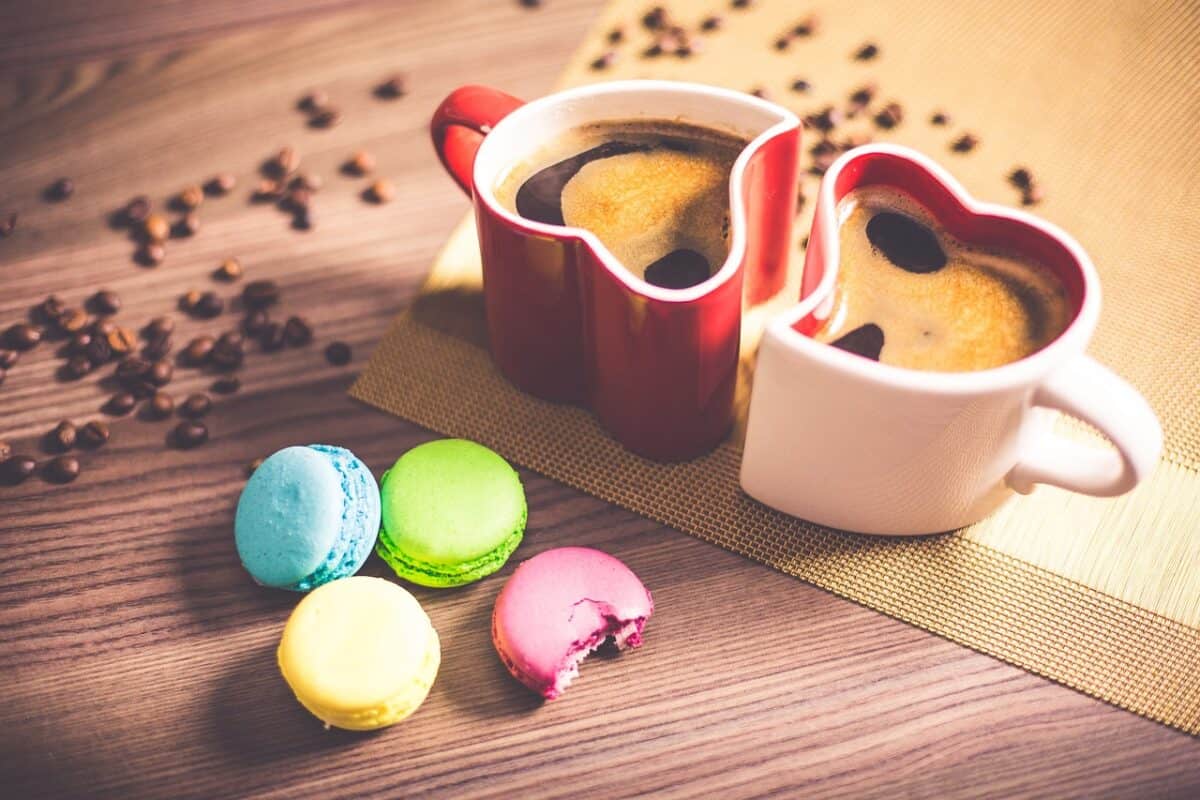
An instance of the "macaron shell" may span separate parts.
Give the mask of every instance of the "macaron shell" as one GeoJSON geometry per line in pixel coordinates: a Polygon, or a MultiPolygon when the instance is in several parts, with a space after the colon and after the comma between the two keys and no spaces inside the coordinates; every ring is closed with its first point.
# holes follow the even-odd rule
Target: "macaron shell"
{"type": "Polygon", "coordinates": [[[309,448],[326,456],[339,475],[344,500],[340,531],[325,560],[317,570],[298,582],[293,588],[306,591],[329,581],[352,575],[360,569],[374,546],[380,528],[381,504],[379,489],[368,467],[348,449],[329,445],[313,444],[309,448]]]}
{"type": "Polygon", "coordinates": [[[640,644],[642,628],[653,611],[653,598],[635,574],[620,560],[592,548],[566,547],[546,551],[519,565],[496,599],[493,615],[493,641],[498,653],[515,678],[552,700],[562,691],[582,657],[609,636],[614,636],[619,646],[640,644]]]}
{"type": "Polygon", "coordinates": [[[345,500],[340,475],[326,456],[308,447],[297,446],[282,449],[265,460],[250,477],[239,500],[235,520],[235,542],[242,564],[258,582],[268,586],[289,588],[315,571],[323,564],[341,531],[345,500]]]}
{"type": "Polygon", "coordinates": [[[280,671],[300,702],[315,715],[331,725],[356,730],[367,730],[395,723],[411,714],[427,697],[440,663],[440,645],[436,632],[418,601],[401,587],[384,579],[360,576],[330,582],[309,593],[294,610],[285,627],[278,651],[280,671]]]}

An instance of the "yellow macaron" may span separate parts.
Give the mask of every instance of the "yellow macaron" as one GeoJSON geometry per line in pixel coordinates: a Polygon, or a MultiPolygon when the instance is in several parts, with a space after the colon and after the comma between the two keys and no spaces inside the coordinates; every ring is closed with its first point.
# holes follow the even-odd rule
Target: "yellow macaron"
{"type": "Polygon", "coordinates": [[[297,605],[285,626],[278,652],[279,668],[300,704],[328,725],[350,730],[370,730],[389,726],[410,716],[426,698],[440,666],[440,639],[416,598],[402,587],[381,578],[360,576],[336,580],[316,588],[297,605]]]}

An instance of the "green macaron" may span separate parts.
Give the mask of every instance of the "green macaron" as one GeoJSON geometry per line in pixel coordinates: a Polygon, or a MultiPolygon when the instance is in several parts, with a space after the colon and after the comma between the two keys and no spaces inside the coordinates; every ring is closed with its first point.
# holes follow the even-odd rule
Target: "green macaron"
{"type": "Polygon", "coordinates": [[[400,578],[428,587],[454,587],[474,582],[500,569],[521,542],[527,518],[527,503],[518,474],[502,457],[480,444],[460,439],[446,439],[425,443],[403,454],[381,479],[382,523],[376,550],[400,578]]]}

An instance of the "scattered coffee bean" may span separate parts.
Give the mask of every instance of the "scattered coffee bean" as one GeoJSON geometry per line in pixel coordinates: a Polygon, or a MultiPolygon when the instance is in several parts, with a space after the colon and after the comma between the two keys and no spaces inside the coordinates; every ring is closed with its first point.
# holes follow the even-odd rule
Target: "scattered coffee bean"
{"type": "Polygon", "coordinates": [[[930,124],[936,126],[945,126],[951,123],[951,117],[944,111],[934,111],[930,118],[930,124]]]}
{"type": "Polygon", "coordinates": [[[273,280],[258,280],[246,284],[242,293],[242,301],[247,309],[265,309],[278,302],[280,295],[279,286],[273,280]]]}
{"type": "Polygon", "coordinates": [[[125,355],[131,353],[137,348],[138,342],[136,334],[128,328],[122,327],[118,327],[108,335],[106,340],[112,352],[117,355],[125,355]]]}
{"type": "Polygon", "coordinates": [[[323,182],[319,175],[305,172],[306,173],[299,173],[292,177],[286,186],[290,190],[302,189],[314,194],[322,188],[323,182]]]}
{"type": "Polygon", "coordinates": [[[200,229],[200,221],[198,216],[195,212],[190,212],[178,219],[172,227],[172,235],[178,238],[187,238],[195,235],[200,229]]]}
{"type": "Polygon", "coordinates": [[[65,452],[73,448],[76,442],[77,432],[75,425],[68,420],[62,420],[46,435],[46,442],[53,452],[65,452]]]}
{"type": "Polygon", "coordinates": [[[859,48],[854,54],[854,60],[867,61],[875,59],[879,54],[880,50],[877,44],[871,43],[866,43],[859,48]]]}
{"type": "Polygon", "coordinates": [[[20,355],[18,351],[14,349],[0,348],[0,368],[9,369],[15,365],[19,359],[20,355]]]}
{"type": "Polygon", "coordinates": [[[291,227],[297,230],[304,231],[311,230],[315,225],[315,220],[312,210],[308,207],[298,208],[293,212],[291,227]]]}
{"type": "Polygon", "coordinates": [[[131,412],[136,405],[137,399],[131,392],[118,392],[110,397],[105,405],[104,410],[111,415],[118,416],[124,416],[131,412]]]}
{"type": "Polygon", "coordinates": [[[1044,193],[1039,185],[1035,184],[1030,186],[1022,191],[1022,204],[1026,206],[1036,205],[1044,199],[1044,193]]]}
{"type": "Polygon", "coordinates": [[[110,431],[108,426],[103,422],[98,420],[94,420],[87,423],[79,429],[77,439],[80,446],[90,449],[94,449],[100,447],[108,441],[110,437],[110,431]]]}
{"type": "Polygon", "coordinates": [[[190,314],[194,313],[196,307],[200,300],[201,294],[198,289],[190,289],[180,296],[178,303],[180,310],[190,314]]]}
{"type": "Polygon", "coordinates": [[[215,366],[223,370],[232,370],[238,368],[243,362],[245,353],[243,337],[241,333],[234,331],[223,333],[216,341],[210,359],[215,366]]]}
{"type": "Polygon", "coordinates": [[[142,406],[144,416],[149,419],[163,419],[171,415],[175,407],[174,401],[170,394],[164,391],[157,391],[145,401],[142,406]]]}
{"type": "Polygon", "coordinates": [[[173,350],[173,343],[170,334],[165,334],[152,338],[148,339],[142,350],[142,356],[147,359],[152,360],[158,360],[167,356],[173,350]]]}
{"type": "Polygon", "coordinates": [[[68,483],[74,481],[80,473],[81,469],[79,460],[75,456],[61,455],[48,462],[45,473],[46,478],[55,483],[68,483]]]}
{"type": "Polygon", "coordinates": [[[1016,167],[1006,176],[1010,184],[1019,189],[1025,190],[1034,184],[1032,173],[1027,168],[1021,167],[1016,167]]]}
{"type": "Polygon", "coordinates": [[[56,202],[65,200],[73,195],[75,188],[74,182],[69,178],[64,177],[57,180],[48,187],[45,194],[48,199],[56,202]]]}
{"type": "Polygon", "coordinates": [[[236,187],[237,181],[235,176],[231,173],[225,172],[221,172],[214,176],[206,183],[204,188],[207,193],[213,196],[222,196],[226,195],[236,187]]]}
{"type": "Polygon", "coordinates": [[[812,85],[808,80],[798,78],[793,81],[790,87],[792,91],[799,93],[807,93],[811,91],[812,85]]]}
{"type": "Polygon", "coordinates": [[[12,447],[6,442],[0,439],[0,464],[10,458],[12,454],[12,447]]]}
{"type": "Polygon", "coordinates": [[[378,179],[371,184],[368,191],[368,195],[369,199],[378,204],[383,204],[392,200],[395,194],[395,189],[394,185],[390,180],[384,179],[378,179]]]}
{"type": "Polygon", "coordinates": [[[64,300],[57,296],[52,294],[47,297],[34,307],[33,311],[35,316],[39,321],[49,325],[56,324],[58,317],[62,315],[68,308],[64,300]]]}
{"type": "Polygon", "coordinates": [[[180,407],[179,412],[182,416],[195,419],[205,416],[211,408],[212,403],[208,395],[201,393],[196,393],[187,397],[180,407]]]}
{"type": "Polygon", "coordinates": [[[202,422],[195,420],[185,420],[177,425],[173,431],[173,441],[179,448],[188,449],[201,445],[208,440],[209,432],[207,428],[202,422]]]}
{"type": "Polygon", "coordinates": [[[293,346],[303,346],[309,344],[313,338],[312,329],[304,319],[298,316],[292,316],[286,320],[283,330],[284,338],[288,345],[293,346]]]}
{"type": "Polygon", "coordinates": [[[212,385],[212,390],[218,394],[226,395],[235,393],[241,388],[241,381],[235,376],[223,376],[214,381],[212,385]]]}
{"type": "Polygon", "coordinates": [[[260,457],[253,460],[247,464],[246,471],[247,476],[252,475],[263,462],[263,458],[260,457]]]}
{"type": "Polygon", "coordinates": [[[712,32],[720,29],[724,25],[724,20],[721,16],[713,14],[706,17],[700,22],[700,30],[707,32],[712,32]]]}
{"type": "Polygon", "coordinates": [[[310,190],[302,187],[290,188],[287,194],[281,202],[281,207],[285,210],[295,213],[306,211],[309,209],[312,194],[310,190]]]}
{"type": "Polygon", "coordinates": [[[281,178],[289,175],[298,169],[300,162],[300,158],[298,153],[292,146],[285,146],[275,155],[269,166],[271,174],[281,178]]]}
{"type": "Polygon", "coordinates": [[[606,37],[607,41],[611,44],[618,44],[624,40],[625,36],[625,31],[623,26],[617,25],[609,31],[606,37]]]}
{"type": "Polygon", "coordinates": [[[590,64],[590,69],[597,71],[601,71],[609,68],[616,62],[617,54],[615,50],[609,50],[596,57],[590,64]]]}
{"type": "Polygon", "coordinates": [[[117,293],[110,290],[102,289],[93,294],[89,301],[89,305],[96,313],[106,315],[112,315],[117,313],[121,307],[121,301],[117,293]]]}
{"type": "Polygon", "coordinates": [[[889,103],[875,115],[874,120],[877,126],[884,129],[891,129],[897,126],[903,119],[903,108],[895,101],[889,103]]]}
{"type": "Polygon", "coordinates": [[[5,338],[10,347],[15,350],[24,351],[30,350],[40,342],[42,337],[42,331],[40,327],[26,323],[18,323],[9,327],[5,333],[5,338]]]}
{"type": "Polygon", "coordinates": [[[759,86],[752,89],[749,93],[753,96],[762,99],[771,99],[771,93],[764,87],[759,86]]]}
{"type": "Polygon", "coordinates": [[[19,484],[29,478],[36,471],[37,461],[31,457],[23,454],[12,456],[0,463],[0,482],[12,486],[19,484]]]}
{"type": "Polygon", "coordinates": [[[207,335],[199,335],[189,342],[182,354],[185,363],[191,366],[200,366],[208,362],[211,356],[215,343],[214,337],[207,335]]]}
{"type": "Polygon", "coordinates": [[[149,266],[156,266],[162,263],[165,258],[165,249],[161,243],[157,242],[148,242],[139,251],[137,257],[138,261],[143,264],[149,266]]]}
{"type": "Polygon", "coordinates": [[[790,32],[793,36],[802,38],[811,36],[818,32],[820,25],[820,20],[814,13],[794,25],[790,32]]]}
{"type": "Polygon", "coordinates": [[[6,238],[14,232],[17,226],[18,216],[18,212],[0,212],[0,238],[6,238]]]}
{"type": "Polygon", "coordinates": [[[860,107],[868,106],[873,100],[877,92],[877,85],[873,83],[869,83],[862,86],[851,94],[849,99],[852,105],[860,107]]]}
{"type": "Polygon", "coordinates": [[[327,346],[325,350],[325,358],[331,365],[338,366],[343,366],[349,363],[352,356],[352,352],[350,347],[346,342],[336,341],[327,346]]]}
{"type": "Polygon", "coordinates": [[[327,107],[316,113],[310,118],[310,126],[318,128],[327,129],[337,126],[342,120],[342,115],[340,111],[334,108],[327,107]]]}
{"type": "Polygon", "coordinates": [[[376,161],[373,155],[369,152],[365,150],[357,150],[343,165],[343,172],[351,175],[362,176],[367,174],[374,170],[376,166],[376,161]]]}
{"type": "Polygon", "coordinates": [[[808,126],[824,133],[828,133],[838,126],[843,120],[843,113],[831,105],[815,113],[810,114],[806,116],[805,121],[808,126]]]}
{"type": "Polygon", "coordinates": [[[202,187],[195,185],[191,185],[186,187],[177,195],[176,200],[177,205],[184,209],[193,210],[199,207],[203,201],[204,195],[202,187]]]}
{"type": "Polygon", "coordinates": [[[102,317],[94,322],[90,330],[93,337],[100,337],[104,338],[117,329],[116,323],[109,319],[102,317]]]}
{"type": "Polygon", "coordinates": [[[202,319],[211,319],[221,314],[224,309],[224,300],[214,292],[210,291],[206,291],[199,295],[194,306],[190,311],[193,315],[202,319]]]}
{"type": "Polygon", "coordinates": [[[154,339],[165,335],[169,335],[175,330],[175,323],[173,318],[169,316],[160,316],[153,319],[147,324],[143,330],[143,335],[148,339],[154,339]]]}
{"type": "Polygon", "coordinates": [[[796,212],[799,215],[803,210],[807,201],[807,196],[802,185],[798,187],[797,193],[796,212]]]}
{"type": "Polygon", "coordinates": [[[113,350],[108,340],[108,336],[101,336],[97,334],[93,334],[90,338],[90,340],[84,349],[83,354],[86,358],[92,367],[100,366],[109,362],[113,356],[113,350]]]}
{"type": "Polygon", "coordinates": [[[660,5],[652,8],[644,14],[641,21],[643,26],[649,30],[658,30],[666,26],[667,18],[667,13],[665,8],[660,5]]]}
{"type": "Polygon", "coordinates": [[[73,335],[83,331],[91,326],[93,321],[91,317],[82,309],[74,308],[70,308],[63,312],[56,321],[58,329],[62,332],[69,335],[73,335]]]}
{"type": "Polygon", "coordinates": [[[226,258],[214,272],[213,278],[227,282],[234,282],[240,279],[243,274],[243,268],[238,259],[234,258],[226,258]]]}
{"type": "Polygon", "coordinates": [[[166,217],[161,214],[155,213],[149,213],[143,222],[143,232],[148,241],[161,243],[166,240],[170,235],[170,225],[166,217]]]}
{"type": "Polygon", "coordinates": [[[3,383],[7,376],[7,369],[0,367],[0,384],[4,384],[3,383]]]}
{"type": "Polygon", "coordinates": [[[278,323],[273,322],[269,322],[262,330],[258,336],[259,343],[263,351],[268,352],[272,352],[280,350],[285,345],[285,339],[283,331],[283,326],[278,323]]]}
{"type": "Polygon", "coordinates": [[[245,334],[251,337],[255,337],[259,336],[270,320],[265,311],[259,310],[251,310],[245,317],[243,321],[242,328],[245,334]]]}
{"type": "Polygon", "coordinates": [[[319,89],[315,89],[310,91],[300,98],[297,104],[297,108],[302,111],[309,113],[315,113],[324,107],[329,101],[329,95],[323,90],[319,89]]]}
{"type": "Polygon", "coordinates": [[[277,200],[283,195],[284,189],[283,184],[276,180],[272,179],[262,179],[257,184],[252,198],[257,202],[269,202],[277,200]]]}
{"type": "Polygon", "coordinates": [[[773,43],[774,49],[781,51],[785,50],[789,47],[793,37],[789,34],[778,37],[773,43]]]}
{"type": "Polygon", "coordinates": [[[731,0],[731,7],[738,9],[745,9],[750,8],[753,4],[753,0],[731,0]]]}
{"type": "Polygon", "coordinates": [[[406,79],[404,75],[398,73],[390,76],[376,87],[375,93],[378,97],[386,99],[394,99],[402,97],[407,93],[406,79]]]}
{"type": "Polygon", "coordinates": [[[161,359],[154,362],[147,374],[148,381],[156,386],[164,386],[170,382],[173,377],[174,368],[171,362],[165,359],[161,359]]]}
{"type": "Polygon", "coordinates": [[[979,141],[978,137],[970,133],[966,133],[955,139],[951,146],[954,152],[965,153],[973,151],[979,145],[979,141]]]}
{"type": "Polygon", "coordinates": [[[93,367],[93,363],[86,355],[75,355],[70,357],[63,367],[64,374],[71,379],[78,379],[84,377],[92,371],[93,367]]]}
{"type": "Polygon", "coordinates": [[[148,197],[144,195],[139,195],[130,200],[122,211],[122,216],[126,224],[133,225],[139,225],[143,224],[150,214],[152,208],[151,203],[148,197]]]}

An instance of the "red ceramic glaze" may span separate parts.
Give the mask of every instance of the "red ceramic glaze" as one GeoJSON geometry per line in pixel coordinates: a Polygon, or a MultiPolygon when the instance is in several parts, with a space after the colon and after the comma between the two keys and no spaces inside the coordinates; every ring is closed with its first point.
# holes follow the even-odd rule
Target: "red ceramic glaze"
{"type": "Polygon", "coordinates": [[[489,132],[506,122],[521,101],[491,89],[467,85],[450,94],[436,111],[431,125],[434,144],[446,169],[473,198],[482,258],[485,302],[491,352],[500,371],[519,388],[544,399],[587,406],[627,449],[656,460],[682,460],[705,453],[721,441],[732,425],[743,303],[754,304],[777,293],[784,284],[795,208],[800,125],[790,112],[757,99],[716,88],[654,81],[634,81],[592,86],[544,98],[513,124],[534,128],[521,136],[538,137],[537,114],[571,113],[573,125],[625,116],[603,116],[604,108],[647,107],[663,118],[687,117],[686,110],[671,110],[671,100],[711,112],[728,105],[729,127],[738,130],[740,115],[751,114],[759,129],[732,171],[731,259],[703,284],[679,291],[654,287],[626,272],[592,235],[581,230],[531,222],[500,206],[491,194],[497,178],[474,169],[475,159],[489,132]]]}

